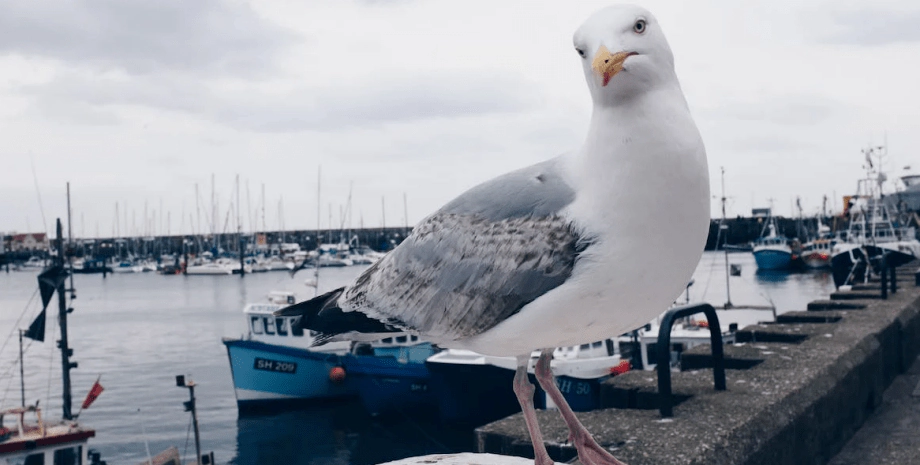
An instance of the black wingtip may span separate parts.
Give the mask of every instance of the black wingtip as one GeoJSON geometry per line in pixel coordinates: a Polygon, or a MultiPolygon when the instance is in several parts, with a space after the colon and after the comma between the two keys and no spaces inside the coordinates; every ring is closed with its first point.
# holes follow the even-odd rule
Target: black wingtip
{"type": "Polygon", "coordinates": [[[274,312],[274,316],[294,316],[309,317],[314,316],[323,310],[331,306],[335,306],[337,300],[344,290],[344,287],[342,287],[299,303],[286,307],[274,312]]]}
{"type": "Polygon", "coordinates": [[[402,330],[386,324],[359,311],[345,311],[339,307],[337,301],[344,291],[343,287],[274,312],[275,316],[294,316],[299,317],[296,324],[302,328],[317,332],[317,344],[327,341],[337,335],[348,333],[380,333],[401,332],[402,330]]]}

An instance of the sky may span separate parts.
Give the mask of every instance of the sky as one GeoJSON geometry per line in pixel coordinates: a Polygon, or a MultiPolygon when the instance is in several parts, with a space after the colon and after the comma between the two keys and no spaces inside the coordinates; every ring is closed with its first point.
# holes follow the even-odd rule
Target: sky
{"type": "MultiPolygon", "coordinates": [[[[571,36],[582,21],[609,1],[289,0],[139,0],[0,0],[0,231],[49,231],[56,217],[66,217],[65,184],[71,184],[74,235],[82,237],[110,237],[114,235],[235,231],[238,204],[243,230],[305,229],[349,226],[412,225],[470,187],[508,171],[533,164],[580,146],[592,106],[571,36]]],[[[720,216],[720,167],[724,167],[728,215],[750,215],[750,208],[773,205],[777,214],[790,215],[797,195],[807,215],[818,211],[826,194],[829,208],[841,209],[841,196],[854,190],[864,164],[861,148],[888,143],[884,167],[892,180],[917,160],[920,143],[920,3],[913,1],[710,1],[657,0],[640,3],[657,17],[675,54],[677,74],[707,148],[713,197],[712,216],[720,216]]]]}

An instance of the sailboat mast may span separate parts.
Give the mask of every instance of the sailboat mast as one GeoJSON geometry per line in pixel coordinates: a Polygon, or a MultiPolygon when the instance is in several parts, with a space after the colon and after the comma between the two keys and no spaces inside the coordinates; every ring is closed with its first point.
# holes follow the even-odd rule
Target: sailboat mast
{"type": "Polygon", "coordinates": [[[237,238],[240,266],[240,276],[242,279],[245,275],[245,268],[243,244],[242,231],[241,211],[240,204],[240,178],[238,173],[236,176],[236,206],[237,238]]]}
{"type": "Polygon", "coordinates": [[[317,184],[317,222],[316,241],[315,241],[317,249],[316,261],[314,265],[314,297],[318,295],[319,286],[318,285],[319,270],[320,266],[319,261],[321,252],[320,247],[321,211],[321,166],[318,167],[317,184]]]}
{"type": "MultiPolygon", "coordinates": [[[[72,216],[70,190],[70,184],[68,181],[66,184],[67,205],[68,225],[68,249],[74,250],[72,234],[72,216]]],[[[68,263],[70,274],[70,290],[73,298],[74,289],[73,274],[72,257],[68,255],[67,261],[68,263]]]]}
{"type": "Polygon", "coordinates": [[[21,391],[21,407],[25,408],[25,380],[24,376],[23,341],[23,332],[24,332],[21,328],[19,331],[19,353],[20,369],[21,391]]]}

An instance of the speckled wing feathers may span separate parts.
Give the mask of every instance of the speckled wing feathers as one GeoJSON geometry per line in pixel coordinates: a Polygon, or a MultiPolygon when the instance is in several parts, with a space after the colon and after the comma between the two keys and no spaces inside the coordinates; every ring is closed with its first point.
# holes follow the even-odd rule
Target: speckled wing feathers
{"type": "Polygon", "coordinates": [[[570,276],[579,252],[589,243],[560,212],[575,199],[575,192],[564,180],[559,171],[559,158],[506,174],[471,189],[419,224],[410,236],[397,248],[363,273],[336,303],[347,311],[359,311],[385,323],[425,335],[434,340],[456,340],[480,334],[516,313],[528,303],[561,284],[570,276]]]}
{"type": "Polygon", "coordinates": [[[433,339],[455,340],[473,336],[487,330],[519,311],[523,306],[562,283],[570,276],[580,249],[579,237],[567,220],[555,215],[539,218],[514,218],[498,221],[490,221],[474,215],[436,214],[424,221],[403,244],[361,275],[353,287],[348,288],[338,303],[343,309],[360,311],[385,323],[423,334],[433,339]]]}

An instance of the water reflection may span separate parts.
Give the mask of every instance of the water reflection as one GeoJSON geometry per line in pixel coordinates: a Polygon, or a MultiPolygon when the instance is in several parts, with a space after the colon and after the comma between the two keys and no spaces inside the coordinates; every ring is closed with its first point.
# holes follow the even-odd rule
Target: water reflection
{"type": "Polygon", "coordinates": [[[771,283],[769,284],[781,283],[786,281],[789,277],[790,272],[781,270],[769,270],[757,269],[755,274],[758,282],[761,283],[771,283]]]}
{"type": "Polygon", "coordinates": [[[471,451],[473,444],[473,433],[471,429],[452,429],[439,425],[407,418],[376,419],[368,416],[359,402],[339,402],[321,406],[314,406],[300,410],[241,417],[237,420],[237,440],[236,455],[230,463],[240,465],[279,463],[290,465],[310,464],[349,465],[375,464],[415,455],[471,451]]]}

